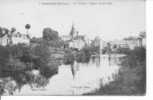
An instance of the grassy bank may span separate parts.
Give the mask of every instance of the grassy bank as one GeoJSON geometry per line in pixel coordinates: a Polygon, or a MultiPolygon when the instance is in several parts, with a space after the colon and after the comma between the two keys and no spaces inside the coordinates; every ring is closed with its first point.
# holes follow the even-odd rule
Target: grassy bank
{"type": "Polygon", "coordinates": [[[121,59],[121,66],[122,66],[120,70],[118,75],[116,76],[115,81],[113,81],[110,83],[104,86],[101,86],[101,88],[91,93],[84,94],[87,95],[145,95],[146,91],[146,52],[145,48],[136,48],[133,50],[127,50],[129,49],[120,50],[120,53],[123,53],[127,55],[127,56],[121,59]]]}

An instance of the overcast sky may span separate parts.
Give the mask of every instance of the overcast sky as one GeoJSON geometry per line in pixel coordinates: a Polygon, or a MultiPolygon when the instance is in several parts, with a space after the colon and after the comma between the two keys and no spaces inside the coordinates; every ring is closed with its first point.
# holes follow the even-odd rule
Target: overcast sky
{"type": "MultiPolygon", "coordinates": [[[[105,0],[105,2],[113,1],[112,2],[112,4],[90,5],[89,4],[85,5],[75,5],[71,4],[67,5],[62,5],[42,4],[42,2],[46,2],[46,0],[0,0],[0,26],[10,28],[15,26],[17,30],[21,32],[25,32],[25,31],[24,27],[26,23],[31,24],[31,27],[30,32],[31,36],[42,36],[42,31],[44,27],[50,27],[53,29],[58,31],[60,35],[68,35],[73,22],[78,32],[79,30],[80,34],[88,36],[90,38],[92,38],[96,36],[99,36],[105,40],[119,39],[130,35],[134,35],[139,32],[145,30],[145,7],[144,0],[105,0]]],[[[47,0],[47,2],[62,1],[60,0],[47,0]]],[[[78,0],[74,0],[72,1],[76,1],[78,0]]]]}

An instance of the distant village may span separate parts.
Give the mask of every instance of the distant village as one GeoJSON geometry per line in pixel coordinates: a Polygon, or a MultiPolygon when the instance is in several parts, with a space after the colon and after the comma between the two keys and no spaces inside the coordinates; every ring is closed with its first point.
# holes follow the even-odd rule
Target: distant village
{"type": "MultiPolygon", "coordinates": [[[[65,47],[74,49],[79,50],[80,50],[86,46],[92,45],[96,47],[98,46],[102,50],[109,46],[109,49],[110,47],[112,51],[118,50],[116,49],[121,48],[128,48],[132,50],[133,49],[137,47],[145,47],[146,45],[146,39],[145,32],[141,32],[140,31],[139,36],[135,37],[127,37],[121,40],[118,40],[106,41],[97,36],[94,40],[87,39],[89,38],[85,36],[80,34],[79,32],[74,26],[73,24],[70,31],[71,32],[67,35],[64,35],[60,37],[62,41],[63,41],[68,45],[65,45],[65,47]]],[[[29,28],[30,30],[30,26],[28,23],[25,27],[25,28],[27,31],[27,33],[25,34],[19,32],[14,28],[13,28],[9,30],[6,28],[0,28],[0,45],[5,46],[13,44],[15,45],[16,44],[22,43],[28,45],[32,44],[31,43],[31,40],[30,33],[28,33],[29,28]]]]}

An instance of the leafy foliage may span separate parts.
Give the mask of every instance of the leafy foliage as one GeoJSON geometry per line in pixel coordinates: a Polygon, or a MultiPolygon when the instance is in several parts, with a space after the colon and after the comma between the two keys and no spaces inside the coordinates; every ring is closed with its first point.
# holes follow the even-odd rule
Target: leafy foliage
{"type": "Polygon", "coordinates": [[[26,29],[30,29],[31,27],[31,25],[30,24],[26,24],[25,27],[26,29]]]}
{"type": "Polygon", "coordinates": [[[84,47],[84,48],[80,50],[80,53],[79,51],[77,55],[76,56],[76,60],[79,62],[83,62],[81,63],[85,62],[83,63],[88,63],[90,59],[92,50],[88,47],[84,47]]]}
{"type": "Polygon", "coordinates": [[[58,38],[58,32],[53,30],[50,28],[44,28],[43,33],[43,39],[48,41],[53,40],[57,40],[58,38]]]}

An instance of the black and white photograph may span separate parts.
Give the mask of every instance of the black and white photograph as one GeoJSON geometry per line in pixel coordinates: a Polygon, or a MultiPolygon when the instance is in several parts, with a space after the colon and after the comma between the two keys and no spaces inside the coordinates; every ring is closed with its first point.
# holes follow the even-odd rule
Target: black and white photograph
{"type": "Polygon", "coordinates": [[[146,94],[146,44],[146,35],[145,6],[146,0],[0,0],[0,96],[145,96],[146,94]]]}

